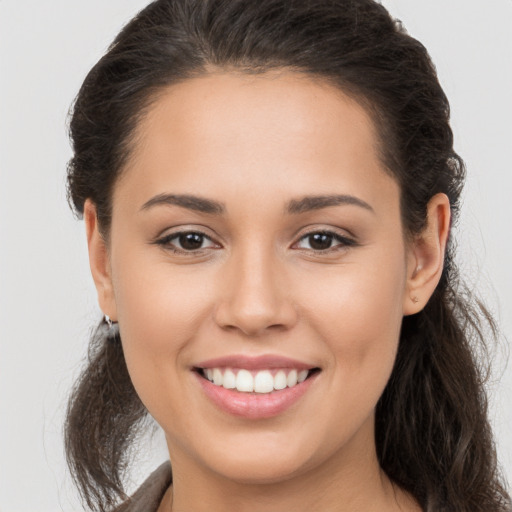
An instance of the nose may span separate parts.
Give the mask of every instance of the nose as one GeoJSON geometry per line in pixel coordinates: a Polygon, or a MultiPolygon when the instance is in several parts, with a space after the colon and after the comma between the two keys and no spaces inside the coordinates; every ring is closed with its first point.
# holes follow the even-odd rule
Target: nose
{"type": "Polygon", "coordinates": [[[261,336],[268,332],[280,331],[289,329],[297,322],[297,315],[283,271],[276,259],[270,254],[264,254],[260,251],[247,251],[245,255],[233,255],[223,269],[221,298],[218,302],[215,312],[215,321],[223,330],[235,330],[252,337],[261,336]]]}

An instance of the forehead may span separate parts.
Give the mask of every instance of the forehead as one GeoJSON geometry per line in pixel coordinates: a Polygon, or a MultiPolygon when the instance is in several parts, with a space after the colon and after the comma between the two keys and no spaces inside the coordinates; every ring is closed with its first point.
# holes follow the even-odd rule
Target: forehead
{"type": "MultiPolygon", "coordinates": [[[[267,196],[275,190],[296,195],[331,193],[334,185],[344,189],[340,193],[356,193],[358,188],[379,181],[390,180],[379,158],[378,138],[375,127],[366,110],[356,101],[325,81],[302,74],[288,71],[252,75],[230,72],[216,73],[191,79],[169,87],[159,94],[138,126],[132,154],[114,194],[114,207],[117,190],[129,188],[134,194],[133,200],[141,204],[151,196],[163,192],[196,193],[229,197],[231,190],[238,198],[243,191],[247,199],[260,197],[265,188],[267,196]]],[[[380,190],[375,188],[365,192],[368,200],[380,190]]]]}

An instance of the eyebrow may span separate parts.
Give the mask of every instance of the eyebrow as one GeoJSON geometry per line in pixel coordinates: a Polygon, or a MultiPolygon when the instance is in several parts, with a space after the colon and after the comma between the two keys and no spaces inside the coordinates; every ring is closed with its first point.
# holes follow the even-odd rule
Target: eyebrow
{"type": "Polygon", "coordinates": [[[366,202],[361,199],[351,195],[317,195],[313,196],[306,196],[298,200],[291,200],[288,204],[286,210],[288,214],[299,214],[311,211],[339,205],[352,205],[360,207],[369,211],[375,213],[374,209],[366,202]]]}
{"type": "MultiPolygon", "coordinates": [[[[217,215],[221,215],[226,212],[226,208],[224,204],[214,200],[187,194],[159,194],[146,202],[141,208],[142,212],[158,205],[173,205],[207,214],[217,215]]],[[[351,195],[336,195],[318,195],[306,196],[300,199],[289,201],[285,209],[286,213],[293,215],[300,214],[311,211],[341,205],[351,205],[360,207],[374,213],[374,209],[366,202],[361,199],[351,195]]]]}
{"type": "Polygon", "coordinates": [[[225,213],[226,209],[222,203],[213,200],[191,195],[165,194],[159,194],[146,202],[141,208],[141,210],[147,210],[158,205],[173,205],[197,211],[208,214],[219,215],[225,213]]]}

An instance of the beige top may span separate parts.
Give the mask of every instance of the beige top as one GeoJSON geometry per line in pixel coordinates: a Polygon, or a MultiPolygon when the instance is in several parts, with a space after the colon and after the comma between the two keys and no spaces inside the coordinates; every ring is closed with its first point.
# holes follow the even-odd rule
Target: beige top
{"type": "Polygon", "coordinates": [[[132,497],[116,508],[114,512],[156,512],[165,493],[172,481],[171,467],[170,462],[166,462],[156,469],[139,488],[132,497]]]}

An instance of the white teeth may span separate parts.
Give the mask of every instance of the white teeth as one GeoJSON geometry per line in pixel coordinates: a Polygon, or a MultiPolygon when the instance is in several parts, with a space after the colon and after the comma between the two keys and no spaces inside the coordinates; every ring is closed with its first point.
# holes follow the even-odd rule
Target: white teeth
{"type": "Polygon", "coordinates": [[[258,393],[268,393],[274,390],[274,379],[269,371],[259,371],[256,375],[254,379],[254,391],[258,393]]]}
{"type": "Polygon", "coordinates": [[[308,370],[303,370],[298,373],[297,382],[300,383],[304,381],[307,378],[308,374],[308,370]]]}
{"type": "Polygon", "coordinates": [[[220,369],[219,368],[215,368],[213,371],[213,383],[218,386],[222,386],[223,382],[223,375],[220,369]]]}
{"type": "Polygon", "coordinates": [[[230,370],[226,370],[225,374],[224,372],[223,382],[222,384],[224,388],[229,389],[234,389],[236,386],[236,377],[234,373],[230,370]]]}
{"type": "Polygon", "coordinates": [[[270,393],[275,390],[282,390],[288,387],[292,387],[305,381],[309,374],[309,370],[280,370],[273,372],[269,370],[251,371],[244,369],[236,370],[221,368],[208,368],[203,371],[204,376],[215,385],[223,387],[227,389],[235,389],[240,392],[270,393]]]}
{"type": "Polygon", "coordinates": [[[236,390],[243,392],[254,392],[254,380],[252,375],[249,371],[245,370],[240,370],[237,375],[236,380],[236,390]]]}
{"type": "Polygon", "coordinates": [[[298,372],[295,370],[293,370],[288,374],[287,379],[287,385],[288,387],[292,387],[296,385],[297,384],[298,372]]]}
{"type": "Polygon", "coordinates": [[[286,375],[284,371],[280,370],[281,371],[278,371],[274,378],[274,389],[279,390],[285,389],[287,386],[287,379],[286,375]]]}

